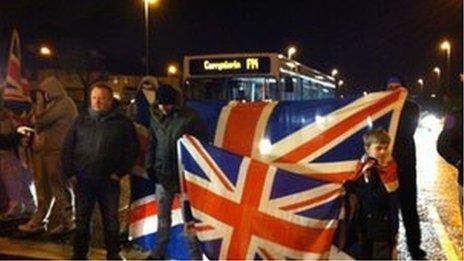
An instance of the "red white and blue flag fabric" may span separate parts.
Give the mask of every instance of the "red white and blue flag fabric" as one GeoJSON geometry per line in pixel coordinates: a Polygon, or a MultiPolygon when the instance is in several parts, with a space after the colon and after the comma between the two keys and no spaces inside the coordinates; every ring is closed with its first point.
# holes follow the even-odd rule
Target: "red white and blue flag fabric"
{"type": "Polygon", "coordinates": [[[3,98],[5,103],[5,107],[15,112],[26,112],[30,110],[31,106],[31,100],[29,94],[29,85],[27,80],[21,76],[21,52],[20,47],[19,36],[18,32],[14,29],[11,41],[7,68],[7,72],[3,94],[3,98]]]}
{"type": "Polygon", "coordinates": [[[181,144],[182,159],[185,167],[186,190],[192,205],[193,214],[196,221],[195,228],[198,237],[203,243],[203,250],[209,259],[316,259],[324,257],[332,244],[341,210],[342,194],[341,184],[316,180],[280,169],[265,163],[231,153],[201,142],[192,137],[186,137],[181,144]]]}
{"type": "Polygon", "coordinates": [[[189,198],[195,220],[195,229],[202,244],[202,248],[207,257],[213,259],[296,259],[341,258],[332,255],[331,250],[339,218],[343,215],[342,196],[342,183],[352,177],[357,161],[363,154],[362,136],[367,130],[381,127],[388,131],[394,141],[401,111],[407,92],[403,89],[390,92],[378,92],[356,98],[285,102],[230,103],[210,102],[190,102],[189,106],[198,111],[208,125],[214,141],[214,146],[187,136],[179,141],[179,154],[183,168],[183,188],[189,198]]]}
{"type": "MultiPolygon", "coordinates": [[[[137,245],[146,251],[151,251],[157,239],[158,209],[155,197],[151,192],[148,196],[140,198],[131,204],[130,218],[129,237],[132,243],[137,245]]],[[[166,254],[171,258],[179,260],[185,260],[190,259],[188,252],[187,241],[184,230],[184,224],[182,210],[182,206],[180,198],[176,197],[173,203],[171,235],[166,254]]]]}

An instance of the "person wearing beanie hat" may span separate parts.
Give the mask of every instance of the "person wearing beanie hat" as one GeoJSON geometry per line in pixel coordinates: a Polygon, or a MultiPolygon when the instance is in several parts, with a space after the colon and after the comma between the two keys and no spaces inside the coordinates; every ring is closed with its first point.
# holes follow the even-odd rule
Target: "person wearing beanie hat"
{"type": "Polygon", "coordinates": [[[389,90],[393,90],[403,86],[403,82],[399,76],[392,76],[388,78],[387,83],[387,89],[389,90]]]}
{"type": "MultiPolygon", "coordinates": [[[[403,222],[406,232],[407,243],[408,249],[413,259],[422,259],[426,256],[426,252],[420,248],[421,240],[421,234],[419,218],[417,208],[417,183],[416,178],[417,174],[416,167],[416,150],[413,136],[418,125],[420,110],[419,106],[413,101],[407,99],[404,104],[399,121],[397,133],[392,154],[398,165],[399,188],[398,191],[401,213],[403,218],[403,222]]],[[[387,82],[387,90],[394,90],[403,86],[401,77],[395,75],[390,77],[387,82]]]]}
{"type": "MultiPolygon", "coordinates": [[[[207,136],[208,131],[205,125],[194,111],[185,107],[176,106],[176,100],[177,92],[171,85],[161,85],[157,90],[157,106],[162,115],[159,117],[153,113],[149,131],[151,137],[148,150],[147,163],[147,172],[152,179],[156,181],[156,187],[155,191],[158,204],[158,218],[157,239],[154,247],[149,257],[151,259],[164,259],[168,255],[167,250],[170,235],[172,203],[176,194],[180,191],[179,179],[177,161],[177,140],[186,134],[194,136],[200,139],[207,140],[207,136]]],[[[200,259],[202,258],[197,239],[193,233],[187,233],[189,253],[192,259],[200,259]]]]}

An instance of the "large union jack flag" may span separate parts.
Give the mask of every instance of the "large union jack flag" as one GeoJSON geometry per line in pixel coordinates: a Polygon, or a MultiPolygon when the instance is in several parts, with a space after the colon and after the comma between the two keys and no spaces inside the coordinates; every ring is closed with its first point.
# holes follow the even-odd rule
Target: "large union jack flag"
{"type": "Polygon", "coordinates": [[[401,110],[407,93],[403,88],[392,92],[377,92],[357,98],[306,101],[300,102],[217,103],[193,102],[188,104],[199,112],[208,123],[214,142],[214,146],[187,136],[179,141],[179,155],[183,166],[184,190],[191,202],[192,210],[196,222],[195,228],[206,255],[213,259],[300,259],[333,258],[329,256],[339,219],[343,213],[341,198],[343,194],[342,183],[353,175],[357,161],[363,153],[362,136],[369,129],[381,127],[387,130],[394,140],[401,110]]]}

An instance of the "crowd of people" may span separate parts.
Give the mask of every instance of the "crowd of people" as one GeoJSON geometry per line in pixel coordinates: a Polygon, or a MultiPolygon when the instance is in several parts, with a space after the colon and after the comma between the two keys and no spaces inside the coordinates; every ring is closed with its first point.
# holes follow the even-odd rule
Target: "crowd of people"
{"type": "MultiPolygon", "coordinates": [[[[1,195],[1,220],[29,217],[28,221],[18,226],[18,230],[24,233],[42,233],[47,232],[51,235],[61,235],[74,232],[72,259],[87,259],[91,237],[90,225],[93,211],[97,202],[101,212],[108,259],[121,259],[119,240],[120,225],[117,217],[119,208],[120,181],[123,176],[130,173],[135,164],[141,165],[156,185],[156,196],[159,208],[157,229],[158,239],[149,257],[153,259],[164,259],[170,232],[172,204],[174,197],[180,190],[177,162],[176,140],[184,134],[193,135],[200,139],[208,140],[208,129],[195,112],[182,106],[182,95],[170,85],[159,85],[155,77],[147,76],[142,79],[135,102],[124,108],[113,97],[113,91],[106,83],[100,82],[93,85],[90,92],[90,103],[87,110],[79,114],[73,101],[67,95],[64,87],[54,76],[45,79],[34,93],[33,128],[14,126],[10,111],[0,106],[0,185],[5,187],[5,195],[1,195]],[[16,151],[23,141],[32,144],[32,167],[28,170],[21,161],[16,151]],[[48,230],[49,216],[52,208],[56,208],[59,224],[52,230],[48,230]],[[149,144],[140,143],[140,128],[145,128],[149,134],[149,144]],[[36,189],[37,207],[29,187],[33,181],[36,189]]],[[[419,116],[419,107],[413,101],[407,100],[402,111],[393,152],[388,151],[389,144],[393,141],[386,131],[379,129],[364,134],[365,155],[359,160],[356,173],[344,186],[347,192],[348,225],[357,236],[355,240],[360,246],[362,259],[393,259],[399,224],[398,212],[401,212],[406,232],[408,250],[414,259],[424,259],[427,253],[420,248],[421,234],[417,207],[416,156],[413,136],[417,127],[419,116]]],[[[462,200],[462,111],[448,117],[438,144],[438,152],[460,171],[460,191],[462,200]]],[[[193,234],[188,234],[188,247],[192,257],[202,259],[198,241],[193,234]]],[[[398,76],[388,79],[387,89],[392,90],[403,86],[398,76]]]]}

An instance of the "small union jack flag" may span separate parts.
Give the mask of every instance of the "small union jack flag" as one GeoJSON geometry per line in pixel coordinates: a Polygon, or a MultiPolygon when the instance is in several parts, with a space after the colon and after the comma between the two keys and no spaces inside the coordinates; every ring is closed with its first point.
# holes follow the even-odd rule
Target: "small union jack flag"
{"type": "Polygon", "coordinates": [[[21,76],[21,53],[19,40],[19,36],[18,32],[14,29],[11,41],[7,68],[7,72],[3,96],[5,101],[5,106],[10,109],[17,111],[28,111],[31,106],[31,100],[29,96],[29,84],[27,80],[21,76]]]}

